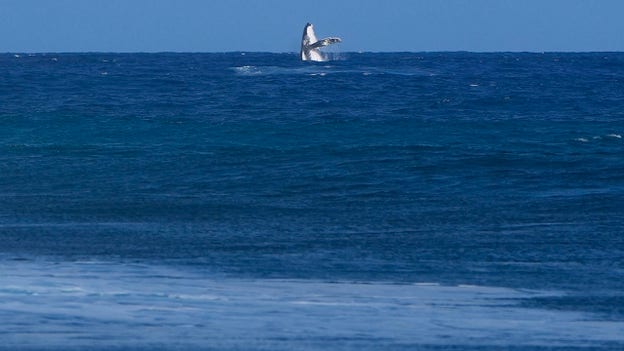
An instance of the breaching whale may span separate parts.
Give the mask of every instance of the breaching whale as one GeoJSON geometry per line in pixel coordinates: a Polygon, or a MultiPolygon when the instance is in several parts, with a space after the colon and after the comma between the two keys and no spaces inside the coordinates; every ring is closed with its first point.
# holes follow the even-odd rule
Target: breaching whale
{"type": "Polygon", "coordinates": [[[330,37],[319,40],[317,40],[313,27],[312,23],[307,23],[304,29],[302,39],[300,55],[301,55],[301,60],[306,61],[326,61],[325,55],[320,51],[320,48],[326,46],[336,43],[340,43],[342,40],[337,37],[330,37]]]}

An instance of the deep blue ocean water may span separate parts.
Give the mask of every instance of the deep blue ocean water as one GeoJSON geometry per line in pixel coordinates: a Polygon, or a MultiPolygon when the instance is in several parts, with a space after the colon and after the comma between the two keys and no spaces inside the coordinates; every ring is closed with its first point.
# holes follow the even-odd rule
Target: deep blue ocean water
{"type": "Polygon", "coordinates": [[[15,350],[153,350],[624,350],[624,53],[444,53],[334,54],[330,62],[302,63],[295,54],[243,53],[209,54],[0,54],[0,349],[15,350]]]}

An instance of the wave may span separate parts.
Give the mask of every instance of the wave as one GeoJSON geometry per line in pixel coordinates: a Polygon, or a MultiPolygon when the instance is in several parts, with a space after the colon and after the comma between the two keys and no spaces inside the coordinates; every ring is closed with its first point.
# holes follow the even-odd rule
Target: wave
{"type": "Polygon", "coordinates": [[[398,68],[361,67],[353,68],[346,68],[339,65],[330,65],[306,64],[305,66],[295,67],[265,66],[258,66],[248,65],[232,67],[230,68],[236,75],[245,76],[259,76],[282,75],[302,75],[315,76],[338,75],[351,75],[374,76],[384,75],[405,76],[430,76],[435,74],[414,67],[398,68]]]}
{"type": "Polygon", "coordinates": [[[261,342],[278,349],[319,349],[334,348],[353,349],[375,346],[439,344],[575,346],[600,344],[605,342],[624,343],[624,323],[613,321],[594,321],[590,314],[522,307],[523,301],[561,297],[557,292],[468,285],[446,286],[434,283],[400,284],[389,282],[367,282],[229,278],[185,268],[134,263],[96,262],[2,261],[3,286],[0,290],[0,317],[3,321],[0,331],[11,331],[12,337],[5,341],[4,347],[15,349],[50,347],[82,347],[114,339],[114,346],[135,347],[151,344],[169,345],[175,340],[183,340],[187,347],[201,347],[217,344],[234,348],[261,342]],[[339,338],[359,341],[355,344],[335,344],[339,338]],[[301,345],[303,338],[313,342],[301,345]]]}
{"type": "Polygon", "coordinates": [[[590,138],[588,137],[579,137],[574,139],[575,141],[585,143],[592,141],[611,140],[617,140],[622,139],[622,135],[617,133],[609,133],[611,134],[601,135],[596,135],[590,138]]]}

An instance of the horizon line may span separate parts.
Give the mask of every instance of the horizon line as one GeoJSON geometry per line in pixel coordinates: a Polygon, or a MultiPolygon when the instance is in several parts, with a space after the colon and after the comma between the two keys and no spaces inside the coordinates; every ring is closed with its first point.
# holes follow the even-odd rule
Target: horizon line
{"type": "MultiPolygon", "coordinates": [[[[298,55],[299,51],[245,51],[241,50],[223,51],[174,51],[164,50],[162,51],[8,51],[0,52],[3,55],[19,54],[34,55],[63,54],[243,54],[291,54],[298,55]]],[[[405,54],[409,53],[418,54],[453,53],[491,54],[511,53],[520,54],[555,54],[559,53],[570,54],[597,53],[624,53],[624,51],[598,50],[594,51],[555,50],[551,51],[510,50],[496,51],[482,51],[460,50],[404,51],[348,51],[330,52],[333,54],[396,54],[401,53],[405,54]]]]}

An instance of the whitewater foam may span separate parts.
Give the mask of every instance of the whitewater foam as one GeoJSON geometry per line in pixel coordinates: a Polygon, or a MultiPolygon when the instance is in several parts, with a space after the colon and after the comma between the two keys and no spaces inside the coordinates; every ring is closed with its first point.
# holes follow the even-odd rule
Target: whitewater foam
{"type": "Polygon", "coordinates": [[[96,262],[25,262],[3,261],[1,265],[0,318],[4,321],[0,327],[0,334],[9,336],[3,347],[12,349],[48,347],[85,347],[96,343],[101,346],[108,340],[113,346],[170,345],[175,340],[182,340],[187,347],[200,347],[216,343],[232,347],[259,340],[276,348],[302,348],[301,338],[315,340],[314,345],[303,349],[339,348],[350,349],[349,344],[336,343],[336,338],[355,338],[359,335],[367,335],[389,345],[408,345],[457,343],[471,345],[592,345],[608,342],[624,342],[624,323],[594,320],[589,314],[524,308],[518,305],[522,301],[538,297],[561,296],[558,292],[513,289],[472,285],[444,286],[436,283],[396,284],[377,282],[329,282],[314,280],[244,279],[220,278],[189,269],[131,264],[96,262]],[[322,340],[334,340],[330,345],[322,340]]]}

